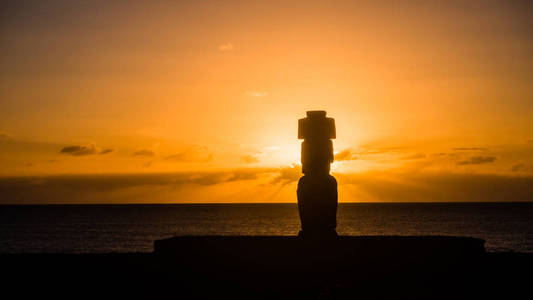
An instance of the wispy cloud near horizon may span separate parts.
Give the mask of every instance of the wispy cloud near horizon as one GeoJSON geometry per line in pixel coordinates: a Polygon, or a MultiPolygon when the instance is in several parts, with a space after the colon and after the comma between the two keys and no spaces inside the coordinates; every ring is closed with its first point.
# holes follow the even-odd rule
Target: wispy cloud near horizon
{"type": "Polygon", "coordinates": [[[169,161],[184,162],[190,163],[191,162],[198,162],[203,163],[212,161],[214,156],[212,152],[209,151],[207,147],[203,146],[193,145],[185,150],[176,154],[170,155],[164,158],[169,161]]]}
{"type": "Polygon", "coordinates": [[[355,160],[358,158],[356,153],[354,153],[352,149],[345,149],[335,154],[334,159],[336,161],[346,161],[355,160]]]}
{"type": "Polygon", "coordinates": [[[489,149],[482,147],[455,147],[457,148],[453,148],[453,150],[458,151],[485,151],[489,149]]]}
{"type": "Polygon", "coordinates": [[[135,156],[144,156],[151,157],[155,156],[155,152],[151,150],[147,149],[143,149],[136,151],[132,154],[135,156]]]}
{"type": "Polygon", "coordinates": [[[98,147],[93,144],[90,144],[86,145],[75,145],[63,147],[59,152],[62,154],[70,155],[74,156],[97,155],[104,155],[110,153],[114,151],[114,149],[110,148],[102,149],[98,147]]]}
{"type": "Polygon", "coordinates": [[[246,90],[245,95],[253,97],[261,98],[262,97],[266,97],[268,94],[268,92],[264,91],[247,91],[246,90]]]}
{"type": "MultiPolygon", "coordinates": [[[[289,185],[296,189],[295,184],[302,175],[300,167],[294,165],[280,168],[246,168],[208,172],[151,173],[127,174],[63,175],[54,176],[10,177],[0,177],[1,204],[89,203],[149,203],[163,199],[177,203],[185,202],[180,195],[187,194],[194,201],[196,193],[207,192],[212,202],[217,202],[218,192],[225,185],[232,185],[231,192],[237,186],[243,190],[247,189],[252,192],[244,198],[234,197],[232,202],[257,202],[250,197],[258,196],[263,192],[288,188],[289,185]]],[[[515,176],[489,174],[424,172],[420,173],[397,173],[378,171],[359,173],[333,173],[339,184],[339,202],[370,201],[400,202],[492,201],[532,201],[533,189],[533,175],[515,176]]],[[[296,202],[296,195],[288,192],[287,198],[278,198],[283,202],[296,202]]]]}
{"type": "Polygon", "coordinates": [[[5,132],[0,131],[0,140],[7,140],[12,138],[13,137],[9,134],[5,132]]]}
{"type": "Polygon", "coordinates": [[[473,156],[469,158],[469,159],[461,161],[458,162],[457,165],[474,165],[491,163],[495,161],[496,161],[497,157],[493,156],[473,156]]]}
{"type": "Polygon", "coordinates": [[[227,43],[224,43],[218,46],[218,50],[223,52],[227,51],[231,51],[234,50],[235,46],[231,43],[229,42],[225,42],[227,43]]]}

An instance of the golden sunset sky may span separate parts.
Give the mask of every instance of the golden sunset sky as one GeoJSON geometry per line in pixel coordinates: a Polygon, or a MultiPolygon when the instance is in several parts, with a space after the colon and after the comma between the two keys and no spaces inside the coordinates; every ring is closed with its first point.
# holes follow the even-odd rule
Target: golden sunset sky
{"type": "Polygon", "coordinates": [[[337,139],[333,141],[337,159],[331,170],[338,181],[340,202],[382,201],[533,201],[533,3],[528,1],[2,1],[0,16],[0,203],[156,203],[227,202],[296,202],[296,184],[300,174],[297,122],[309,110],[326,110],[337,122],[337,139]]]}

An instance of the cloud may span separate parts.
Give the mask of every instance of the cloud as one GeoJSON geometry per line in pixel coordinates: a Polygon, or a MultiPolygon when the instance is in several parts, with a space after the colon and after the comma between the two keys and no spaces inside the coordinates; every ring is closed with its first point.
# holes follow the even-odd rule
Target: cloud
{"type": "Polygon", "coordinates": [[[497,158],[493,156],[475,156],[471,157],[467,160],[458,162],[457,165],[473,165],[490,163],[495,162],[497,158]]]}
{"type": "Polygon", "coordinates": [[[89,145],[87,146],[67,146],[61,149],[60,153],[72,155],[76,156],[97,154],[98,150],[97,152],[95,145],[89,145]]]}
{"type": "Polygon", "coordinates": [[[102,155],[110,153],[114,151],[114,149],[110,148],[106,149],[104,149],[99,153],[98,154],[102,155]]]}
{"type": "Polygon", "coordinates": [[[530,164],[520,163],[512,166],[510,170],[513,172],[529,173],[533,172],[533,165],[530,164]]]}
{"type": "MultiPolygon", "coordinates": [[[[380,147],[376,148],[365,146],[358,150],[357,152],[352,149],[346,149],[340,152],[335,155],[335,161],[349,161],[353,160],[362,159],[366,156],[372,155],[391,154],[396,154],[400,152],[406,148],[402,147],[380,147]]],[[[417,153],[405,156],[400,159],[418,159],[425,158],[425,154],[421,153],[417,153]]]]}
{"type": "Polygon", "coordinates": [[[264,173],[267,171],[264,169],[235,169],[237,170],[224,171],[220,172],[204,173],[195,174],[191,175],[188,179],[190,183],[201,185],[214,185],[231,182],[258,179],[259,175],[264,173]]]}
{"type": "Polygon", "coordinates": [[[233,48],[235,48],[233,44],[229,42],[222,44],[218,46],[218,50],[221,51],[231,51],[235,49],[233,48]]]}
{"type": "MultiPolygon", "coordinates": [[[[229,184],[235,182],[243,182],[242,187],[254,188],[253,183],[257,184],[258,190],[266,187],[259,184],[263,178],[269,178],[265,186],[282,187],[295,182],[302,176],[300,166],[295,165],[281,168],[245,168],[212,172],[193,172],[138,174],[128,174],[72,175],[21,177],[0,177],[0,204],[47,203],[140,203],[153,202],[159,199],[171,202],[183,202],[199,200],[194,194],[203,189],[217,202],[218,195],[209,189],[221,184],[229,184]]],[[[339,184],[339,201],[429,202],[434,201],[440,202],[461,201],[533,201],[533,176],[512,176],[489,174],[430,173],[422,172],[406,173],[396,173],[388,171],[347,174],[334,174],[339,184]]]]}
{"type": "Polygon", "coordinates": [[[13,137],[11,135],[5,132],[0,132],[0,140],[9,140],[13,137]]]}
{"type": "Polygon", "coordinates": [[[240,157],[242,161],[248,164],[257,163],[259,162],[259,159],[257,155],[244,155],[240,157]]]}
{"type": "Polygon", "coordinates": [[[484,151],[488,150],[487,148],[479,147],[456,147],[458,148],[453,148],[453,150],[460,151],[484,151]]]}
{"type": "Polygon", "coordinates": [[[400,158],[400,159],[405,160],[409,160],[422,159],[426,157],[427,156],[423,153],[416,153],[408,155],[407,155],[400,158]]]}
{"type": "Polygon", "coordinates": [[[334,160],[337,161],[345,161],[356,160],[357,158],[356,154],[351,151],[353,150],[349,149],[346,149],[342,151],[336,154],[335,153],[334,160]]]}
{"type": "Polygon", "coordinates": [[[268,95],[268,92],[264,91],[247,91],[245,94],[245,95],[255,97],[264,97],[268,95]]]}
{"type": "Polygon", "coordinates": [[[335,174],[339,184],[339,188],[346,186],[344,194],[340,199],[346,201],[372,201],[395,202],[456,202],[533,201],[533,176],[511,176],[491,174],[462,174],[442,172],[438,173],[402,173],[380,172],[370,172],[358,174],[335,174]]]}
{"type": "MultiPolygon", "coordinates": [[[[257,179],[261,176],[280,172],[274,168],[242,168],[233,170],[225,170],[214,172],[193,172],[138,174],[105,174],[83,175],[40,176],[26,177],[0,177],[0,203],[22,204],[27,203],[73,203],[132,202],[134,198],[139,202],[149,202],[160,196],[158,192],[165,193],[180,191],[185,186],[208,187],[226,183],[242,181],[249,181],[257,179]]],[[[181,199],[172,199],[176,201],[181,199]]]]}
{"type": "Polygon", "coordinates": [[[155,154],[152,150],[146,149],[142,149],[133,153],[134,156],[144,156],[151,157],[155,156],[155,154]]]}
{"type": "Polygon", "coordinates": [[[182,152],[172,155],[166,157],[165,159],[167,160],[181,162],[209,162],[213,160],[213,154],[208,151],[207,147],[194,145],[190,147],[182,152]]]}
{"type": "Polygon", "coordinates": [[[362,149],[355,154],[362,155],[369,155],[380,154],[393,153],[402,151],[406,149],[405,147],[375,147],[367,145],[361,147],[361,148],[362,149]]]}
{"type": "Polygon", "coordinates": [[[110,153],[114,151],[115,150],[110,148],[106,149],[101,149],[92,144],[87,144],[89,145],[76,145],[63,147],[59,152],[62,154],[65,154],[75,156],[95,155],[97,154],[102,155],[110,153]]]}
{"type": "Polygon", "coordinates": [[[302,175],[301,168],[301,166],[293,164],[294,165],[279,168],[278,173],[271,181],[270,183],[273,184],[282,184],[282,186],[295,182],[297,182],[302,175]]]}
{"type": "Polygon", "coordinates": [[[109,174],[73,175],[40,176],[28,177],[0,177],[0,191],[8,187],[18,188],[35,186],[62,187],[76,190],[78,189],[101,190],[105,191],[121,189],[139,186],[158,186],[191,184],[210,185],[214,185],[229,182],[257,179],[261,174],[277,173],[281,171],[276,168],[239,168],[241,169],[225,170],[210,172],[194,172],[159,173],[109,174]]]}

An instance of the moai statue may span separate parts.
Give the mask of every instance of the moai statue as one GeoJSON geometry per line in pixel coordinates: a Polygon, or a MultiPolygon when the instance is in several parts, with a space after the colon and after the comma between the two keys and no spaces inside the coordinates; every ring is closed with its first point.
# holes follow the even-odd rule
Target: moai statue
{"type": "Polygon", "coordinates": [[[330,164],[334,161],[333,147],[331,139],[335,139],[336,135],[334,118],[326,118],[326,111],[307,111],[307,118],[299,119],[298,126],[298,138],[304,140],[301,145],[301,154],[302,172],[305,175],[299,179],[297,192],[298,206],[302,229],[298,235],[305,237],[317,237],[336,236],[336,216],[338,200],[337,187],[337,183],[334,177],[329,174],[330,170],[330,164]]]}

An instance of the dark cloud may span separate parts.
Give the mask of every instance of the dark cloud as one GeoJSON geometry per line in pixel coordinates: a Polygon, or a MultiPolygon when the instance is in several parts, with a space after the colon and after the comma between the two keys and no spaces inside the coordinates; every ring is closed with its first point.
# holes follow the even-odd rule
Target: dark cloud
{"type": "Polygon", "coordinates": [[[489,202],[533,201],[533,176],[510,176],[490,174],[427,173],[411,173],[393,174],[389,172],[371,172],[359,174],[335,174],[340,185],[354,186],[355,188],[348,188],[343,197],[343,201],[372,201],[395,202],[489,202]]]}
{"type": "Polygon", "coordinates": [[[521,163],[517,164],[516,164],[511,167],[511,171],[514,172],[530,173],[533,172],[533,165],[529,164],[521,163]]]}
{"type": "Polygon", "coordinates": [[[207,147],[199,146],[194,145],[190,147],[184,151],[173,155],[168,156],[164,159],[168,160],[180,162],[209,162],[213,160],[213,154],[208,151],[207,147]]]}
{"type": "Polygon", "coordinates": [[[97,154],[98,152],[93,144],[88,146],[69,146],[65,147],[60,150],[60,153],[72,155],[76,156],[97,154]]]}
{"type": "MultiPolygon", "coordinates": [[[[193,172],[121,175],[117,174],[101,175],[77,175],[18,177],[0,177],[0,204],[49,203],[133,203],[152,202],[158,199],[175,202],[184,202],[197,200],[190,196],[196,190],[184,189],[185,186],[209,187],[232,182],[250,182],[250,185],[257,184],[261,178],[272,178],[265,184],[280,187],[297,182],[302,175],[300,166],[293,166],[281,168],[246,168],[216,172],[193,172]],[[180,191],[187,191],[188,198],[180,198],[180,191]]],[[[430,201],[533,201],[533,176],[514,176],[446,173],[411,173],[370,172],[358,174],[335,174],[340,186],[347,188],[339,196],[342,201],[376,201],[399,202],[430,201]]]]}
{"type": "Polygon", "coordinates": [[[453,150],[460,151],[484,151],[488,150],[487,148],[479,147],[456,147],[458,148],[453,148],[453,150]]]}
{"type": "Polygon", "coordinates": [[[90,145],[76,145],[63,147],[60,151],[60,153],[75,156],[95,155],[97,154],[102,155],[110,153],[114,151],[115,150],[110,148],[106,149],[101,149],[92,144],[88,144],[90,145]]]}
{"type": "Polygon", "coordinates": [[[337,161],[346,161],[355,160],[357,159],[357,155],[350,149],[346,149],[338,153],[334,156],[334,160],[337,161]]]}
{"type": "Polygon", "coordinates": [[[114,149],[110,148],[102,150],[99,154],[98,152],[98,154],[102,155],[110,153],[114,151],[114,149]]]}
{"type": "MultiPolygon", "coordinates": [[[[82,175],[41,176],[27,177],[8,177],[0,178],[0,203],[20,204],[25,203],[86,203],[108,201],[131,202],[134,197],[143,191],[147,194],[143,197],[157,197],[157,191],[166,192],[176,190],[186,185],[209,186],[232,182],[258,179],[262,175],[280,172],[274,168],[242,168],[244,169],[229,170],[217,172],[192,172],[145,174],[131,174],[127,175],[117,174],[82,175]]],[[[144,199],[142,197],[137,200],[143,202],[149,202],[150,198],[144,199]]]]}
{"type": "Polygon", "coordinates": [[[259,157],[258,159],[257,155],[244,155],[240,157],[243,162],[250,164],[254,163],[258,163],[259,161],[259,157]]]}
{"type": "Polygon", "coordinates": [[[11,135],[8,135],[10,134],[4,132],[0,132],[0,140],[7,140],[11,139],[11,135]]]}
{"type": "Polygon", "coordinates": [[[402,160],[411,160],[422,159],[426,157],[427,156],[423,153],[415,153],[413,154],[412,154],[401,157],[402,160]]]}
{"type": "Polygon", "coordinates": [[[460,161],[456,164],[458,165],[473,165],[490,163],[495,162],[497,158],[493,156],[472,156],[474,157],[470,157],[468,160],[460,161]]]}
{"type": "Polygon", "coordinates": [[[141,149],[143,150],[139,150],[133,153],[134,156],[144,156],[151,157],[155,156],[155,154],[152,150],[146,149],[141,149]]]}
{"type": "Polygon", "coordinates": [[[514,165],[511,167],[511,171],[516,172],[523,170],[525,168],[525,164],[521,163],[519,164],[514,165]]]}

